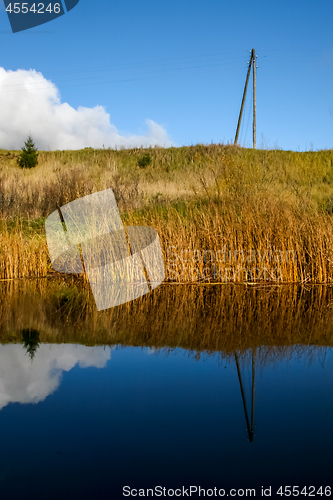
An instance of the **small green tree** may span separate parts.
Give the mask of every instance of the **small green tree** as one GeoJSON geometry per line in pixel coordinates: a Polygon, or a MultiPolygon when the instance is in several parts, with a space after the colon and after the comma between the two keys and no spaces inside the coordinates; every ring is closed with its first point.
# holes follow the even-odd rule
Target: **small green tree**
{"type": "Polygon", "coordinates": [[[151,164],[152,160],[152,158],[149,152],[147,152],[144,154],[139,158],[137,163],[140,168],[144,168],[150,164],[151,164]]]}
{"type": "Polygon", "coordinates": [[[28,169],[35,167],[38,163],[38,157],[37,148],[36,148],[33,140],[30,135],[29,135],[25,143],[24,147],[23,147],[18,160],[18,163],[21,168],[30,168],[28,169]]]}

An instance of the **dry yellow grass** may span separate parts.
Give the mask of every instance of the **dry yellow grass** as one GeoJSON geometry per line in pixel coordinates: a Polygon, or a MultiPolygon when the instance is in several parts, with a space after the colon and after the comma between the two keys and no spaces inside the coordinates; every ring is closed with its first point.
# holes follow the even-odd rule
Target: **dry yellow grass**
{"type": "Polygon", "coordinates": [[[138,149],[118,151],[105,150],[97,151],[92,150],[40,153],[40,164],[31,171],[20,170],[15,163],[15,152],[0,157],[0,212],[1,216],[0,279],[43,276],[51,270],[43,226],[46,217],[59,206],[95,191],[110,188],[114,191],[125,225],[148,225],[157,229],[162,243],[166,266],[167,280],[178,282],[198,281],[209,282],[294,282],[331,283],[333,279],[332,255],[333,151],[301,153],[259,150],[243,150],[237,147],[213,145],[207,146],[198,145],[190,148],[148,149],[152,163],[141,169],[138,162],[144,151],[138,149]]]}
{"type": "Polygon", "coordinates": [[[45,276],[50,268],[50,264],[45,237],[37,233],[27,234],[18,220],[9,231],[5,220],[1,222],[0,242],[0,279],[10,279],[30,277],[36,277],[45,276]]]}

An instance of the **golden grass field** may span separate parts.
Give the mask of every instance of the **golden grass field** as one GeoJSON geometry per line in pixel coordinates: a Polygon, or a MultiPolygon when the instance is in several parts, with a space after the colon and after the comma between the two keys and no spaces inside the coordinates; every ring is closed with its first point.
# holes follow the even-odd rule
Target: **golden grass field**
{"type": "Polygon", "coordinates": [[[47,247],[44,228],[45,218],[58,207],[81,196],[108,188],[113,188],[124,225],[146,225],[154,227],[159,234],[165,259],[167,282],[204,282],[331,283],[333,279],[333,150],[303,153],[277,150],[254,150],[222,145],[198,145],[179,148],[158,148],[123,150],[95,150],[40,152],[38,166],[30,170],[23,170],[17,166],[18,151],[0,151],[0,279],[7,279],[45,276],[52,272],[47,247]],[[150,159],[146,165],[141,160],[147,153],[150,159]]]}

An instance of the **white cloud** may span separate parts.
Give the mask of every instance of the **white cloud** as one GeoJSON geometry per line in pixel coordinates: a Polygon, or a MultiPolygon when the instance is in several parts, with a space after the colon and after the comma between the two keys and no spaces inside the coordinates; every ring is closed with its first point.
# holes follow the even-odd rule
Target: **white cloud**
{"type": "Polygon", "coordinates": [[[147,130],[146,135],[120,135],[115,125],[110,123],[110,116],[102,105],[91,108],[81,107],[75,109],[68,104],[61,102],[59,91],[55,84],[45,78],[41,73],[34,70],[19,70],[13,71],[0,68],[0,149],[20,149],[29,132],[33,137],[37,146],[40,150],[71,149],[80,149],[86,147],[100,148],[104,147],[136,147],[153,145],[168,146],[172,144],[165,129],[150,119],[146,120],[147,130]]]}
{"type": "Polygon", "coordinates": [[[62,344],[40,344],[32,363],[30,358],[26,353],[22,344],[0,345],[0,409],[11,403],[38,403],[57,390],[60,384],[63,371],[70,371],[77,363],[81,368],[92,367],[103,368],[111,357],[111,348],[98,346],[90,347],[80,345],[62,344]]]}

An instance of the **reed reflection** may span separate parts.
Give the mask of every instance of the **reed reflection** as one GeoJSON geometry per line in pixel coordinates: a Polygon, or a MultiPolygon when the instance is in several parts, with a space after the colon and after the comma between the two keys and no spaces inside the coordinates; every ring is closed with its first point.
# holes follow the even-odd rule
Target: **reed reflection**
{"type": "Polygon", "coordinates": [[[148,295],[131,302],[101,312],[97,311],[89,286],[78,281],[50,279],[0,284],[0,342],[21,342],[23,330],[38,331],[40,343],[66,342],[90,345],[129,345],[156,348],[171,348],[180,347],[198,354],[205,352],[220,352],[221,356],[233,356],[235,351],[241,352],[261,346],[282,350],[288,346],[303,345],[333,346],[333,288],[328,286],[308,287],[287,287],[256,288],[227,285],[216,287],[163,285],[148,295]]]}

